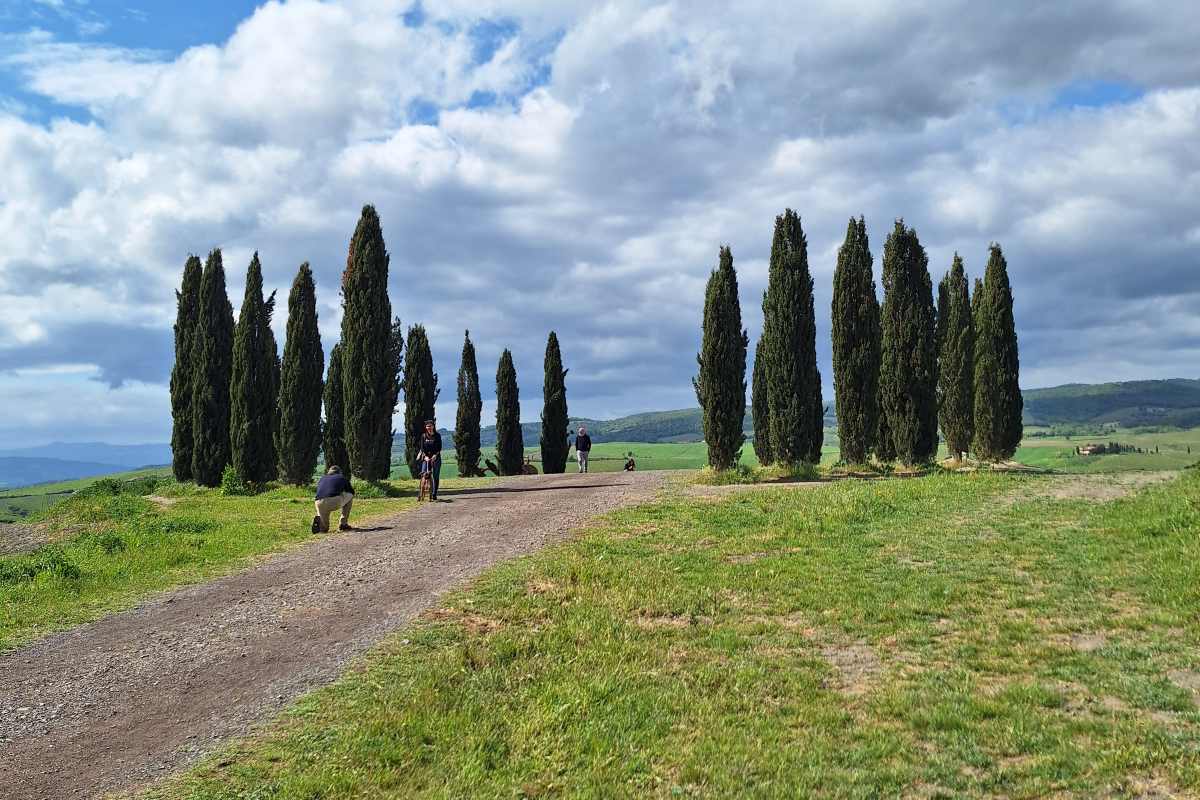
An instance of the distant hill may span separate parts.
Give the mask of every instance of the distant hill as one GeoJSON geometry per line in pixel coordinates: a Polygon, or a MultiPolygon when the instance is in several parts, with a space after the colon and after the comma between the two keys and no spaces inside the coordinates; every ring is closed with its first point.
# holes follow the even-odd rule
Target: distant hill
{"type": "Polygon", "coordinates": [[[1124,427],[1155,426],[1200,427],[1200,380],[1169,379],[1096,384],[1069,384],[1050,388],[1027,390],[1023,392],[1025,403],[1024,423],[1036,425],[1093,424],[1116,423],[1124,427]]]}
{"type": "Polygon", "coordinates": [[[11,489],[41,483],[91,477],[125,471],[126,467],[114,464],[47,458],[0,456],[0,489],[11,489]]]}
{"type": "Polygon", "coordinates": [[[0,457],[23,457],[99,463],[115,465],[125,469],[170,464],[172,457],[170,444],[115,445],[99,442],[89,442],[73,443],[56,442],[41,446],[0,451],[0,457]]]}

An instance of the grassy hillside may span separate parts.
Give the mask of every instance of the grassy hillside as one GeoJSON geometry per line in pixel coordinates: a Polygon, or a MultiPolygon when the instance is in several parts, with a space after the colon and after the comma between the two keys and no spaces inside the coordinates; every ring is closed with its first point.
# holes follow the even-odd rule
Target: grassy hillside
{"type": "Polygon", "coordinates": [[[1023,391],[1026,423],[1036,425],[1089,424],[1116,423],[1125,427],[1157,425],[1161,426],[1194,427],[1200,425],[1200,380],[1173,379],[1099,384],[1071,384],[1050,388],[1023,391]]]}
{"type": "MultiPolygon", "coordinates": [[[[43,483],[0,492],[0,523],[20,521],[45,511],[52,506],[68,498],[72,493],[91,485],[97,481],[99,477],[88,477],[72,480],[43,483]]],[[[163,479],[170,479],[171,475],[170,467],[157,467],[144,469],[113,473],[103,476],[120,481],[127,481],[149,477],[163,479]]]]}
{"type": "Polygon", "coordinates": [[[66,460],[54,458],[0,456],[0,489],[11,489],[53,481],[60,481],[109,474],[121,471],[124,467],[116,464],[66,460]]]}
{"type": "Polygon", "coordinates": [[[703,502],[682,493],[655,505],[616,514],[574,542],[501,566],[379,649],[366,667],[309,696],[274,726],[213,756],[191,774],[147,793],[155,798],[553,797],[1181,797],[1200,793],[1200,679],[1195,654],[1200,642],[1200,538],[1200,475],[1193,471],[1134,497],[1106,502],[1089,493],[1109,479],[979,474],[756,491],[703,502]]]}

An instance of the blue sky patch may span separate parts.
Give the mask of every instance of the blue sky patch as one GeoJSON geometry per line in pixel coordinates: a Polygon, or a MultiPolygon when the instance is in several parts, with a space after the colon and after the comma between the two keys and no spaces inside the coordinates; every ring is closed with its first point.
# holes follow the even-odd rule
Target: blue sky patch
{"type": "Polygon", "coordinates": [[[1142,88],[1126,83],[1101,80],[1074,81],[1058,91],[1050,105],[1054,110],[1083,107],[1094,108],[1133,102],[1143,97],[1145,92],[1142,88]]]}

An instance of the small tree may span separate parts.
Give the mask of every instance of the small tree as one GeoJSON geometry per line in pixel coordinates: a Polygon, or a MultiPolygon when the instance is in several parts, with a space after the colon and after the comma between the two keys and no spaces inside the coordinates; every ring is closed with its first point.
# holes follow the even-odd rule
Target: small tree
{"type": "Polygon", "coordinates": [[[751,392],[752,396],[751,410],[754,436],[753,443],[755,454],[761,465],[768,465],[774,462],[771,445],[770,418],[765,369],[763,361],[765,332],[760,337],[756,346],[755,357],[753,366],[751,392]]]}
{"type": "Polygon", "coordinates": [[[977,458],[989,461],[1008,460],[1014,455],[1023,435],[1023,400],[1019,385],[1019,355],[1013,308],[1013,299],[1006,261],[998,244],[992,244],[981,293],[977,287],[974,322],[976,338],[974,369],[974,441],[977,458]]]}
{"type": "Polygon", "coordinates": [[[841,460],[849,464],[862,464],[875,446],[880,424],[878,403],[880,358],[880,315],[873,275],[873,264],[864,219],[849,220],[845,241],[839,250],[834,280],[832,308],[832,348],[837,419],[841,460]]]}
{"type": "Polygon", "coordinates": [[[230,462],[230,388],[234,323],[231,305],[228,300],[221,251],[215,248],[207,258],[200,285],[200,306],[194,343],[194,370],[192,376],[193,453],[192,474],[198,484],[209,487],[219,486],[223,471],[230,462]]]}
{"type": "Polygon", "coordinates": [[[275,339],[270,326],[274,305],[274,292],[264,301],[261,265],[256,251],[249,265],[244,297],[235,331],[231,379],[230,420],[232,463],[241,483],[252,486],[264,484],[277,476],[277,460],[275,444],[278,421],[278,394],[280,379],[280,368],[275,339]]]}
{"type": "Polygon", "coordinates": [[[970,449],[973,432],[974,394],[973,380],[974,358],[974,328],[968,291],[968,282],[962,260],[956,252],[950,269],[939,284],[938,338],[939,350],[939,416],[940,426],[950,454],[956,458],[970,449]]]}
{"type": "Polygon", "coordinates": [[[524,461],[524,446],[520,418],[519,393],[515,369],[510,351],[506,348],[501,355],[496,378],[496,394],[497,402],[496,421],[498,466],[502,475],[517,475],[522,473],[524,461]]]}
{"type": "Polygon", "coordinates": [[[743,430],[746,391],[745,374],[748,338],[742,326],[737,279],[730,247],[722,246],[719,253],[719,266],[711,274],[707,285],[702,327],[702,344],[697,359],[699,369],[693,383],[702,412],[702,418],[709,465],[718,470],[730,469],[737,462],[744,439],[743,430]]]}
{"type": "Polygon", "coordinates": [[[333,348],[330,355],[324,393],[325,422],[323,428],[323,448],[326,467],[337,464],[349,477],[351,470],[349,457],[344,438],[344,403],[342,357],[342,348],[339,342],[333,348]]]}
{"type": "Polygon", "coordinates": [[[550,331],[544,357],[543,408],[541,418],[540,446],[543,473],[555,474],[564,472],[569,448],[568,434],[569,422],[566,397],[565,378],[568,370],[563,369],[559,344],[555,331],[550,331]]]}
{"type": "Polygon", "coordinates": [[[193,437],[192,398],[192,378],[195,367],[194,345],[200,312],[200,288],[202,276],[202,262],[196,255],[189,255],[186,261],[180,290],[176,292],[177,306],[177,318],[174,328],[175,360],[170,379],[170,392],[173,424],[172,429],[172,470],[177,482],[189,481],[192,477],[193,437]]]}
{"type": "Polygon", "coordinates": [[[289,294],[287,332],[282,362],[279,401],[279,438],[277,444],[280,476],[290,484],[307,485],[312,481],[321,448],[321,413],[324,367],[324,356],[319,333],[314,281],[309,263],[305,261],[300,267],[289,294]]]}
{"type": "Polygon", "coordinates": [[[424,421],[435,419],[435,406],[439,391],[437,387],[437,376],[434,372],[431,350],[425,329],[421,324],[409,327],[404,368],[405,422],[406,441],[405,454],[412,478],[419,477],[420,472],[417,458],[420,448],[420,442],[424,429],[424,421]]]}
{"type": "Polygon", "coordinates": [[[465,477],[483,475],[479,465],[480,459],[481,396],[475,350],[469,336],[469,331],[465,331],[463,348],[457,380],[457,391],[458,399],[454,440],[459,475],[465,477]]]}
{"type": "Polygon", "coordinates": [[[898,220],[884,247],[883,278],[885,296],[882,312],[882,352],[880,377],[881,395],[897,458],[907,464],[925,463],[937,453],[937,357],[934,301],[927,257],[914,231],[898,220]]]}

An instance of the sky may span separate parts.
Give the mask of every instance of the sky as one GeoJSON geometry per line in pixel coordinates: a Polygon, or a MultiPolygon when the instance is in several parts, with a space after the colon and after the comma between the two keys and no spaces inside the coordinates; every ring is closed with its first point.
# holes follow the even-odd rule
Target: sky
{"type": "Polygon", "coordinates": [[[865,216],[878,279],[884,240],[898,217],[917,230],[936,283],[958,251],[971,277],[982,275],[991,241],[1004,248],[1013,285],[1024,386],[1200,375],[1200,23],[1193,2],[966,3],[928,2],[548,2],[491,0],[183,3],[134,0],[0,0],[0,443],[0,449],[57,441],[166,442],[176,290],[187,255],[221,247],[236,312],[251,254],[260,252],[267,288],[280,291],[275,328],[282,347],[287,292],[301,261],[315,269],[323,345],[331,349],[340,329],[339,283],[351,234],[364,203],[378,208],[390,257],[390,298],[403,323],[427,326],[442,389],[438,421],[453,424],[456,374],[465,328],[477,345],[488,424],[498,354],[511,348],[520,379],[523,419],[538,418],[546,335],[555,329],[563,347],[571,415],[599,418],[692,405],[704,285],[723,243],[732,247],[748,334],[757,339],[774,217],[790,206],[801,214],[815,286],[819,357],[827,404],[833,401],[829,314],[836,253],[850,216],[865,216]]]}

